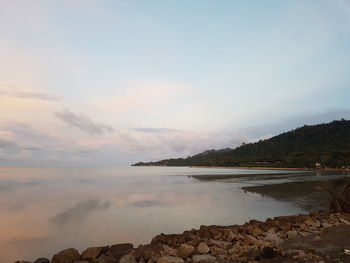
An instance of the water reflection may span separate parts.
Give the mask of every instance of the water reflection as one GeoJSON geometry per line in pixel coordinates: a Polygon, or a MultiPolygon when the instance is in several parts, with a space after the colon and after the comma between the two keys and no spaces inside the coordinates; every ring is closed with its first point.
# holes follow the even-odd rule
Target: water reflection
{"type": "Polygon", "coordinates": [[[99,200],[94,199],[96,200],[86,200],[79,202],[73,206],[74,207],[68,209],[65,211],[59,213],[50,219],[50,223],[52,223],[58,226],[63,226],[67,224],[74,223],[81,223],[82,220],[89,214],[96,211],[102,211],[107,209],[113,204],[109,201],[105,201],[99,200]]]}
{"type": "Polygon", "coordinates": [[[168,202],[165,202],[161,200],[143,200],[139,201],[135,201],[128,204],[135,207],[160,207],[168,206],[172,205],[168,202]]]}
{"type": "MultiPolygon", "coordinates": [[[[266,185],[254,186],[242,187],[247,192],[256,193],[264,197],[270,197],[280,201],[287,202],[291,202],[296,204],[306,211],[313,211],[329,209],[328,208],[332,197],[330,193],[325,190],[326,189],[337,196],[338,195],[343,192],[345,187],[350,180],[349,178],[345,178],[346,179],[327,180],[299,182],[291,182],[279,184],[266,185]]],[[[319,172],[316,176],[320,176],[319,172]]]]}
{"type": "MultiPolygon", "coordinates": [[[[245,193],[240,187],[255,186],[262,184],[274,184],[285,182],[301,181],[312,177],[299,172],[263,171],[232,169],[209,169],[154,167],[130,167],[122,168],[0,168],[0,226],[2,231],[0,237],[0,262],[12,262],[19,258],[32,261],[40,256],[51,257],[52,253],[70,247],[75,247],[80,250],[90,246],[98,246],[116,243],[131,242],[137,244],[149,242],[154,235],[161,233],[174,233],[198,227],[202,224],[239,224],[253,218],[261,220],[272,216],[292,214],[303,212],[306,208],[290,203],[281,202],[278,193],[284,187],[268,188],[248,188],[245,193]],[[206,175],[201,178],[197,175],[206,175]]],[[[289,193],[295,194],[295,190],[289,193]]]]}

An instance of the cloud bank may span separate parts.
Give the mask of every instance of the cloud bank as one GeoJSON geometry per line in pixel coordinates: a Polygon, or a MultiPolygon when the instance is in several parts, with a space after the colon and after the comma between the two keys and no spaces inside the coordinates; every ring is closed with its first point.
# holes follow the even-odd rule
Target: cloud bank
{"type": "Polygon", "coordinates": [[[55,116],[64,122],[85,132],[92,135],[102,135],[106,133],[110,133],[114,131],[113,127],[108,125],[96,123],[92,121],[89,117],[83,114],[76,114],[70,111],[70,110],[66,108],[61,111],[55,112],[55,116]]]}

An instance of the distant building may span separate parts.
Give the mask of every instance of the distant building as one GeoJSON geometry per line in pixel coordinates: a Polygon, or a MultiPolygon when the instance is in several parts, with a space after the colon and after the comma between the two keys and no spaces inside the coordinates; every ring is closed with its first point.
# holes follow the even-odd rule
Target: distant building
{"type": "Polygon", "coordinates": [[[316,168],[321,168],[321,163],[320,162],[316,162],[315,165],[316,168]]]}

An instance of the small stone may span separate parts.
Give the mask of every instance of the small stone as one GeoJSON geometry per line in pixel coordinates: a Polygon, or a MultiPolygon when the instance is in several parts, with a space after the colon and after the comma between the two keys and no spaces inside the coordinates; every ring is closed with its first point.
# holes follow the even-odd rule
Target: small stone
{"type": "Polygon", "coordinates": [[[197,250],[200,254],[207,254],[210,250],[210,249],[206,243],[202,242],[198,245],[197,250]]]}
{"type": "Polygon", "coordinates": [[[208,254],[203,254],[205,255],[193,255],[192,258],[192,262],[195,263],[214,263],[216,261],[216,257],[214,257],[208,254]]]}
{"type": "Polygon", "coordinates": [[[318,236],[317,236],[311,240],[313,241],[311,242],[317,242],[321,240],[322,239],[318,236]]]}
{"type": "Polygon", "coordinates": [[[314,220],[310,218],[308,219],[307,219],[304,223],[309,226],[318,228],[319,226],[320,228],[321,224],[318,220],[314,220]]]}
{"type": "Polygon", "coordinates": [[[306,232],[299,232],[297,233],[304,237],[307,237],[309,234],[306,232]]]}
{"type": "Polygon", "coordinates": [[[340,217],[339,221],[344,224],[349,225],[350,225],[350,222],[345,219],[341,218],[340,217]]]}
{"type": "Polygon", "coordinates": [[[283,241],[282,239],[278,237],[276,233],[271,231],[272,232],[268,231],[266,236],[265,239],[265,240],[274,242],[274,243],[278,245],[282,243],[283,241]]]}
{"type": "Polygon", "coordinates": [[[135,263],[137,262],[135,257],[131,255],[126,255],[122,256],[119,260],[119,263],[135,263]]]}
{"type": "Polygon", "coordinates": [[[328,228],[332,227],[332,225],[324,222],[323,224],[322,222],[321,226],[324,228],[328,228]]]}
{"type": "Polygon", "coordinates": [[[194,251],[194,247],[190,245],[186,244],[182,244],[177,250],[177,256],[184,259],[189,257],[194,251]]]}
{"type": "Polygon", "coordinates": [[[224,249],[216,247],[212,247],[211,250],[211,254],[218,255],[222,255],[227,254],[227,251],[224,249]]]}
{"type": "Polygon", "coordinates": [[[46,258],[40,258],[35,261],[33,262],[36,263],[50,263],[50,260],[46,258]]]}
{"type": "Polygon", "coordinates": [[[233,241],[231,240],[235,239],[236,235],[231,231],[230,231],[227,238],[227,241],[233,241]]]}
{"type": "Polygon", "coordinates": [[[182,258],[171,256],[162,256],[164,257],[160,257],[157,261],[157,263],[184,263],[184,260],[182,258]]]}
{"type": "Polygon", "coordinates": [[[80,260],[80,256],[79,252],[75,249],[74,248],[70,248],[65,250],[64,250],[54,255],[51,261],[51,263],[72,263],[80,260]]]}
{"type": "Polygon", "coordinates": [[[258,228],[254,228],[253,232],[252,230],[252,235],[256,237],[259,236],[260,236],[264,233],[263,232],[262,230],[258,228]]]}
{"type": "Polygon", "coordinates": [[[176,257],[177,255],[177,249],[170,247],[166,245],[163,246],[164,256],[172,256],[176,257]]]}
{"type": "Polygon", "coordinates": [[[299,259],[304,258],[306,257],[306,253],[302,250],[293,250],[292,253],[294,254],[293,258],[295,259],[299,259]]]}
{"type": "Polygon", "coordinates": [[[109,247],[107,246],[103,247],[91,247],[86,249],[81,255],[81,259],[85,260],[91,259],[95,259],[99,257],[99,256],[107,251],[109,247]]]}

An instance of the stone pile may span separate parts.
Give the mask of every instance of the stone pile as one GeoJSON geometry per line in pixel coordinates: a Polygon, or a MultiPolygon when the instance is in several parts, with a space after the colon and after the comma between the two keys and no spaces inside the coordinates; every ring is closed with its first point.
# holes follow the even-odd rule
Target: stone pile
{"type": "MultiPolygon", "coordinates": [[[[312,213],[308,215],[286,216],[277,217],[261,222],[254,219],[243,225],[223,226],[202,226],[197,230],[186,231],[182,234],[159,235],[153,238],[150,244],[144,245],[134,248],[132,244],[121,244],[103,247],[88,248],[80,255],[77,250],[71,248],[60,252],[53,256],[52,260],[44,259],[39,259],[33,263],[160,263],[201,263],[254,262],[274,260],[279,258],[278,262],[324,262],[322,256],[311,250],[290,249],[284,245],[286,241],[309,236],[313,237],[313,242],[318,242],[322,233],[328,229],[343,225],[350,226],[350,214],[330,213],[312,213]]],[[[15,263],[30,263],[23,261],[18,261],[15,263]]]]}

